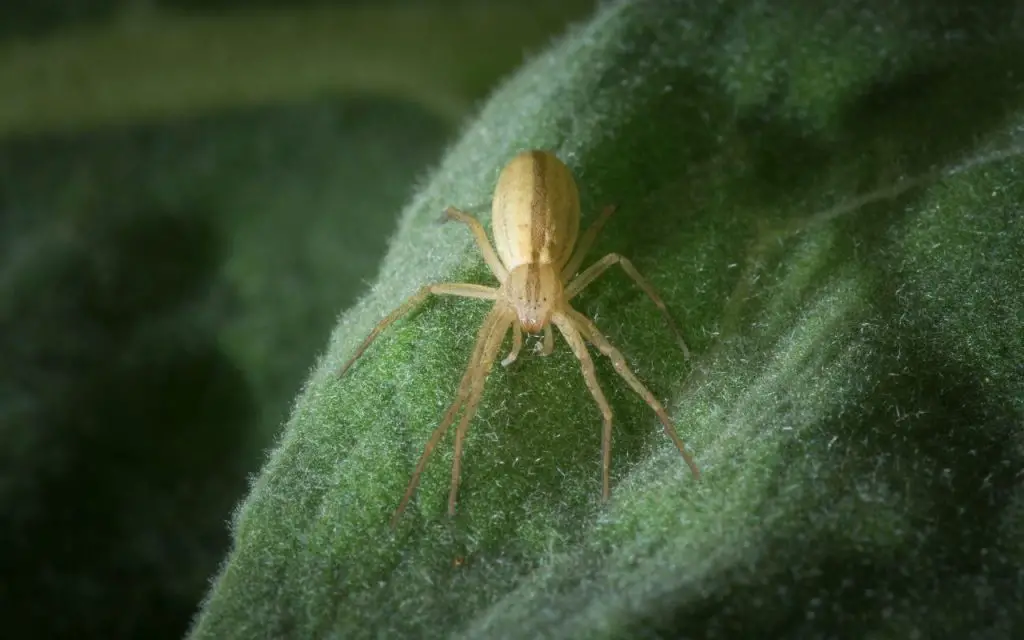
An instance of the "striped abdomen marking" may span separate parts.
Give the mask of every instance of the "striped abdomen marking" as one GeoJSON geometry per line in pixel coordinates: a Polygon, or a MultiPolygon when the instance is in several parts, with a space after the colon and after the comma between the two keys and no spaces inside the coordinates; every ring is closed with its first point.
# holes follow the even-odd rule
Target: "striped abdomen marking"
{"type": "Polygon", "coordinates": [[[578,191],[573,177],[567,166],[551,153],[543,151],[529,151],[518,154],[508,163],[499,176],[492,208],[492,223],[496,249],[501,260],[509,270],[524,264],[549,264],[559,269],[569,260],[578,235],[580,211],[578,191]]]}

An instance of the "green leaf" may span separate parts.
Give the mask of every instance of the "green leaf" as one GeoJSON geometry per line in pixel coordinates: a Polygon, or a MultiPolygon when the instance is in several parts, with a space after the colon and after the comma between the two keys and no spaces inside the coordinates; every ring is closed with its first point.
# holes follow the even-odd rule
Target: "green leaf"
{"type": "Polygon", "coordinates": [[[498,89],[405,210],[373,291],[342,316],[276,447],[234,519],[234,547],[195,622],[192,637],[726,637],[806,635],[961,637],[975,632],[1004,637],[1019,620],[1024,406],[1024,223],[1023,25],[1013,3],[922,4],[876,0],[815,10],[770,2],[723,3],[627,2],[609,4],[498,89]],[[653,304],[621,273],[609,272],[573,303],[596,322],[666,405],[705,474],[695,482],[650,411],[601,358],[597,370],[615,413],[612,503],[600,504],[600,416],[564,343],[547,359],[525,353],[513,367],[494,369],[467,439],[457,517],[446,518],[451,437],[433,455],[415,499],[394,533],[387,526],[427,438],[452,398],[487,303],[438,298],[385,332],[343,379],[335,371],[380,318],[428,281],[492,282],[465,227],[434,223],[444,206],[478,207],[488,201],[498,172],[515,150],[553,149],[575,170],[584,195],[586,225],[605,202],[620,207],[592,252],[628,255],[674,309],[695,354],[685,362],[653,304]]]}

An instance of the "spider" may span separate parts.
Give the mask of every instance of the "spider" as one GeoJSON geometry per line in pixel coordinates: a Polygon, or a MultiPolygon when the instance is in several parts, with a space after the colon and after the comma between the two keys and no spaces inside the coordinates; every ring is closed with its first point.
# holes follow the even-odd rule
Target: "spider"
{"type": "Polygon", "coordinates": [[[512,349],[500,363],[506,367],[518,359],[523,343],[523,332],[544,335],[540,355],[549,355],[554,349],[553,325],[558,329],[581,364],[584,380],[602,414],[602,501],[610,498],[611,435],[613,414],[597,380],[594,364],[585,345],[588,341],[611,360],[617,373],[654,410],[668,435],[697,479],[700,471],[675,430],[663,406],[629,368],[622,354],[607,340],[589,318],[572,308],[570,301],[610,267],[618,264],[660,309],[688,359],[690,353],[664,302],[628,259],[612,252],[576,275],[594,240],[615,208],[608,205],[581,237],[579,233],[580,209],[578,189],[569,168],[551,152],[532,150],[516,154],[500,172],[492,203],[493,247],[479,220],[455,208],[447,208],[443,219],[467,224],[486,263],[500,284],[498,288],[466,283],[427,284],[377,324],[338,373],[343,375],[384,329],[425,301],[429,295],[447,295],[495,301],[478,332],[475,346],[455,398],[424,448],[391,523],[394,528],[414,493],[430,455],[450,427],[460,409],[465,409],[456,431],[448,509],[449,517],[454,515],[460,479],[463,442],[482,395],[483,388],[507,332],[512,331],[512,349]]]}

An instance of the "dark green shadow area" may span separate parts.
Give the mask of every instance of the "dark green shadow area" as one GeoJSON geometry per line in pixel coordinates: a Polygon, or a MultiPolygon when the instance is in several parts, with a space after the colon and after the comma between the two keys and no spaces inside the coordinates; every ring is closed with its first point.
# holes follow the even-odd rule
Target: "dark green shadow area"
{"type": "Polygon", "coordinates": [[[249,384],[207,326],[189,320],[188,307],[204,298],[224,253],[224,242],[199,215],[134,211],[88,223],[72,246],[36,246],[37,253],[6,274],[2,310],[3,464],[2,540],[4,575],[3,617],[16,629],[33,629],[47,637],[176,637],[190,607],[188,595],[202,585],[201,563],[215,564],[217,550],[227,542],[220,523],[245,487],[244,467],[237,466],[233,452],[257,413],[249,384]]]}
{"type": "Polygon", "coordinates": [[[196,621],[191,637],[448,637],[556,638],[730,637],[757,632],[771,637],[1008,637],[1021,622],[1020,545],[1024,360],[1021,201],[1024,35],[1015,4],[876,2],[818,10],[771,2],[695,6],[654,1],[613,4],[524,67],[494,95],[407,207],[372,292],[340,318],[330,345],[298,399],[286,430],[235,519],[234,546],[196,621]],[[600,416],[564,343],[547,359],[526,354],[512,367],[493,371],[467,441],[457,516],[446,518],[452,436],[435,453],[413,502],[394,534],[386,526],[427,439],[451,400],[487,304],[459,299],[436,299],[388,330],[340,381],[334,372],[381,317],[427,281],[492,282],[465,228],[433,224],[444,205],[473,206],[488,199],[501,165],[522,148],[554,149],[575,171],[585,195],[584,225],[608,202],[620,206],[592,253],[618,252],[630,257],[676,312],[696,357],[683,360],[655,308],[622,272],[611,271],[573,303],[592,317],[669,409],[705,474],[695,483],[643,402],[598,358],[598,374],[616,415],[613,502],[600,506],[600,416]]]}
{"type": "Polygon", "coordinates": [[[227,550],[230,516],[257,470],[336,317],[364,291],[412,185],[448,137],[447,126],[420,109],[388,101],[327,101],[224,113],[163,126],[111,130],[84,135],[21,138],[0,145],[0,440],[1,567],[0,610],[11,629],[33,629],[34,636],[53,638],[180,638],[227,550]]]}
{"type": "MultiPolygon", "coordinates": [[[[70,3],[64,0],[9,0],[5,5],[4,19],[0,24],[0,38],[52,36],[62,28],[100,25],[121,14],[129,14],[133,11],[144,13],[153,10],[161,10],[193,14],[260,9],[274,9],[282,7],[280,0],[79,0],[70,3]]],[[[355,7],[386,4],[376,0],[293,0],[287,3],[288,7],[346,6],[355,7]]],[[[446,5],[459,5],[464,0],[430,0],[434,6],[442,8],[446,5]]],[[[388,0],[394,4],[409,4],[399,0],[388,0]]]]}
{"type": "Polygon", "coordinates": [[[13,0],[5,5],[4,18],[0,25],[0,39],[16,37],[35,36],[44,36],[50,34],[58,28],[70,24],[97,23],[113,14],[119,6],[124,4],[123,0],[82,0],[71,3],[60,0],[13,0]]]}

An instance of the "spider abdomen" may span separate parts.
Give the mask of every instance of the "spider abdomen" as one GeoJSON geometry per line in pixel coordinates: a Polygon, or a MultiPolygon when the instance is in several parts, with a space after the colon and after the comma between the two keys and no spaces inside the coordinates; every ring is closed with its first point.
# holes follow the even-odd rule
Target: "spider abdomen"
{"type": "Polygon", "coordinates": [[[573,175],[567,166],[553,154],[545,151],[534,150],[519,153],[504,167],[499,176],[492,204],[492,223],[496,250],[501,260],[510,271],[519,266],[531,263],[550,264],[558,270],[567,263],[575,247],[579,230],[580,213],[579,194],[573,175]]]}

